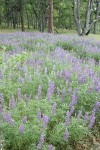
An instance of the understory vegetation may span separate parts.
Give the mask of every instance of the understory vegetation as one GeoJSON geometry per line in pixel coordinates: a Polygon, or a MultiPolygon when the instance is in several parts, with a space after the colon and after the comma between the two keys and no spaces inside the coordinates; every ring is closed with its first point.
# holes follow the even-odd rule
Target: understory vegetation
{"type": "Polygon", "coordinates": [[[1,118],[0,127],[0,141],[3,141],[3,146],[4,150],[65,150],[91,150],[100,147],[100,41],[92,38],[80,37],[76,35],[56,35],[45,33],[33,32],[14,32],[16,33],[2,34],[0,36],[0,120],[1,118]]]}

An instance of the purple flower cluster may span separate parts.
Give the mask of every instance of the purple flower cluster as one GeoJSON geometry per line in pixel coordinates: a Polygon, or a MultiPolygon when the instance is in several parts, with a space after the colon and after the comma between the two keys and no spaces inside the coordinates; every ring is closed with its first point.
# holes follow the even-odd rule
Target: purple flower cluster
{"type": "Polygon", "coordinates": [[[67,129],[65,133],[65,139],[67,143],[69,138],[69,133],[67,129]]]}
{"type": "Polygon", "coordinates": [[[49,117],[47,116],[43,116],[42,119],[42,129],[45,129],[47,124],[49,121],[49,117]]]}
{"type": "Polygon", "coordinates": [[[48,146],[48,150],[53,150],[53,146],[51,144],[49,145],[48,146]]]}
{"type": "Polygon", "coordinates": [[[11,116],[10,112],[6,113],[8,114],[3,114],[3,117],[4,121],[12,126],[14,123],[14,121],[11,116]]]}
{"type": "Polygon", "coordinates": [[[23,134],[25,129],[24,128],[24,124],[21,124],[19,128],[20,132],[20,134],[23,134]]]}
{"type": "Polygon", "coordinates": [[[37,146],[38,150],[41,150],[42,146],[44,142],[44,134],[41,134],[39,144],[37,146]]]}
{"type": "Polygon", "coordinates": [[[71,107],[77,104],[77,97],[74,91],[71,96],[71,101],[69,105],[71,107]]]}
{"type": "Polygon", "coordinates": [[[42,87],[40,84],[38,87],[38,99],[41,99],[42,87]]]}
{"type": "Polygon", "coordinates": [[[50,102],[51,97],[54,91],[54,86],[55,86],[53,81],[51,81],[50,80],[48,89],[47,94],[47,100],[50,102]]]}
{"type": "Polygon", "coordinates": [[[9,105],[12,110],[15,106],[15,100],[13,95],[12,98],[10,100],[9,105]]]}

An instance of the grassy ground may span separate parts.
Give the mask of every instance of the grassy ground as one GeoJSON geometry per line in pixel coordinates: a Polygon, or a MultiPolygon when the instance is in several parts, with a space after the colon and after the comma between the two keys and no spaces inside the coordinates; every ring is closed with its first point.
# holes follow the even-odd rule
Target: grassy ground
{"type": "MultiPolygon", "coordinates": [[[[76,34],[78,33],[74,30],[58,29],[60,30],[57,29],[57,31],[55,28],[54,32],[60,34],[76,34]]],[[[0,29],[0,34],[5,33],[5,34],[8,33],[16,32],[17,31],[22,31],[19,29],[10,29],[12,28],[8,29],[4,28],[5,29],[0,29]]],[[[100,40],[100,34],[88,34],[90,35],[85,37],[88,37],[93,38],[97,40],[100,40]]],[[[26,28],[25,31],[28,32],[33,32],[37,30],[29,29],[26,28]]]]}

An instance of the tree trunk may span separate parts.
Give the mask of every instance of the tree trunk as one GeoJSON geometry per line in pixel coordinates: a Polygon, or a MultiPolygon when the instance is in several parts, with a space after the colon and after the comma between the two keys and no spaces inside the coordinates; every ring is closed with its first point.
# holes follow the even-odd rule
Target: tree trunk
{"type": "Polygon", "coordinates": [[[86,14],[86,19],[84,29],[83,34],[87,34],[87,33],[90,29],[90,21],[92,8],[93,0],[88,0],[88,2],[86,14]]]}
{"type": "Polygon", "coordinates": [[[21,24],[21,29],[24,33],[25,30],[24,25],[24,7],[23,0],[21,0],[20,3],[20,12],[21,24]]]}
{"type": "Polygon", "coordinates": [[[82,27],[80,19],[80,0],[73,0],[73,10],[76,26],[77,30],[79,35],[82,36],[80,35],[84,36],[82,35],[88,35],[90,32],[90,30],[94,22],[94,21],[91,23],[90,24],[91,16],[92,8],[93,0],[88,0],[86,13],[85,22],[84,26],[82,27]]]}
{"type": "Polygon", "coordinates": [[[97,27],[98,19],[100,11],[100,0],[99,0],[95,3],[97,3],[97,6],[95,19],[97,20],[94,24],[94,34],[98,33],[97,32],[97,27]]]}
{"type": "Polygon", "coordinates": [[[79,35],[81,36],[82,34],[82,30],[80,18],[80,0],[77,0],[77,3],[76,0],[73,0],[73,9],[74,17],[76,25],[77,30],[79,35]]]}
{"type": "Polygon", "coordinates": [[[49,0],[49,6],[48,19],[48,31],[49,33],[53,33],[54,32],[53,29],[53,0],[49,0]]]}

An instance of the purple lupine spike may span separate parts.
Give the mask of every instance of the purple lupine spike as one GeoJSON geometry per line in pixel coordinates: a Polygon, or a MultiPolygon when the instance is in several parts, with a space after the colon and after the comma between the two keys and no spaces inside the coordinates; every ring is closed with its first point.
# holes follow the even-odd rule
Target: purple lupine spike
{"type": "Polygon", "coordinates": [[[23,134],[24,132],[24,124],[21,124],[19,130],[20,130],[20,134],[23,134]]]}
{"type": "Polygon", "coordinates": [[[41,144],[45,143],[44,142],[44,134],[41,134],[40,141],[41,144]]]}
{"type": "Polygon", "coordinates": [[[70,116],[72,115],[75,109],[75,106],[72,106],[69,112],[70,116]]]}
{"type": "Polygon", "coordinates": [[[21,99],[21,90],[22,89],[18,88],[18,101],[22,100],[21,99]]]}
{"type": "Polygon", "coordinates": [[[41,149],[44,142],[44,134],[41,134],[39,144],[37,146],[38,150],[40,150],[41,149]]]}
{"type": "Polygon", "coordinates": [[[37,149],[40,150],[42,148],[42,144],[40,142],[37,146],[37,149]]]}
{"type": "Polygon", "coordinates": [[[77,104],[77,98],[75,94],[75,92],[73,92],[73,94],[71,96],[72,99],[69,105],[71,107],[76,104],[77,104]]]}
{"type": "Polygon", "coordinates": [[[7,114],[3,114],[3,118],[5,122],[9,123],[11,119],[11,115],[9,111],[7,114]]]}
{"type": "Polygon", "coordinates": [[[69,133],[67,129],[64,136],[65,136],[65,138],[66,142],[67,142],[69,138],[69,133]]]}
{"type": "Polygon", "coordinates": [[[42,121],[42,127],[43,129],[47,127],[46,126],[49,121],[49,117],[47,116],[43,116],[42,121]]]}
{"type": "Polygon", "coordinates": [[[77,116],[77,120],[79,120],[80,119],[82,115],[82,111],[80,109],[77,116]]]}
{"type": "Polygon", "coordinates": [[[39,108],[38,112],[37,117],[40,122],[41,119],[41,110],[39,108]]]}
{"type": "Polygon", "coordinates": [[[3,118],[5,122],[10,124],[12,126],[14,123],[14,121],[11,117],[11,115],[9,111],[7,114],[3,114],[3,118]]]}
{"type": "Polygon", "coordinates": [[[51,144],[49,145],[48,146],[48,150],[53,150],[53,146],[51,144]]]}
{"type": "Polygon", "coordinates": [[[42,99],[41,98],[42,86],[40,84],[38,87],[38,99],[42,99]]]}
{"type": "Polygon", "coordinates": [[[90,121],[92,118],[93,117],[97,114],[96,113],[94,110],[90,116],[90,121]]]}
{"type": "Polygon", "coordinates": [[[96,117],[94,116],[92,116],[90,120],[90,122],[88,126],[89,129],[92,128],[95,122],[96,117]]]}
{"type": "Polygon", "coordinates": [[[62,92],[62,101],[63,103],[65,98],[66,92],[65,88],[62,92]]]}
{"type": "Polygon", "coordinates": [[[87,122],[89,119],[89,113],[87,111],[84,116],[84,122],[87,122]]]}
{"type": "Polygon", "coordinates": [[[12,98],[10,100],[9,105],[12,110],[15,106],[15,100],[13,95],[12,98]]]}
{"type": "Polygon", "coordinates": [[[95,112],[95,114],[98,110],[100,106],[100,102],[98,101],[96,101],[95,105],[92,112],[95,112]]]}
{"type": "Polygon", "coordinates": [[[52,113],[53,115],[56,111],[56,106],[57,106],[56,102],[55,102],[52,107],[52,113]]]}
{"type": "Polygon", "coordinates": [[[66,116],[65,125],[68,126],[70,122],[70,114],[69,109],[66,114],[66,116]]]}
{"type": "Polygon", "coordinates": [[[27,122],[27,116],[24,116],[22,120],[24,124],[25,123],[27,122]]]}
{"type": "Polygon", "coordinates": [[[54,86],[55,86],[53,81],[50,81],[49,83],[49,87],[47,93],[47,98],[50,103],[50,99],[54,91],[54,86]]]}
{"type": "Polygon", "coordinates": [[[66,80],[70,81],[71,77],[70,71],[69,73],[67,70],[64,70],[63,75],[64,73],[64,82],[65,84],[66,80]]]}

